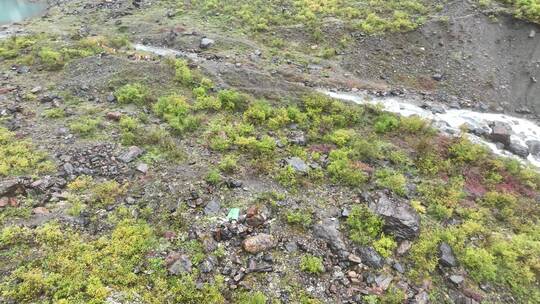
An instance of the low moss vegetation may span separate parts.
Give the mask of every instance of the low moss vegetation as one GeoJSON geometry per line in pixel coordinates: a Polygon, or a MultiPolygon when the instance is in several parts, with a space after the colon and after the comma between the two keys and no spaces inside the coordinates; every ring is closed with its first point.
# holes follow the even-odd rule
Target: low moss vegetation
{"type": "Polygon", "coordinates": [[[54,164],[50,161],[49,161],[46,153],[36,150],[28,140],[21,140],[17,138],[15,134],[0,126],[0,177],[12,176],[29,174],[32,175],[37,175],[51,171],[54,169],[54,164]]]}

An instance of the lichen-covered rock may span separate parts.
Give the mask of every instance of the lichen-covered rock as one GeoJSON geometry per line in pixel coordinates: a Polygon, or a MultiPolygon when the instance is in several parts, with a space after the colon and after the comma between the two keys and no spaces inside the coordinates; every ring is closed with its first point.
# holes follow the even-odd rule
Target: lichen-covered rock
{"type": "Polygon", "coordinates": [[[383,228],[385,232],[394,236],[398,239],[414,239],[420,234],[420,219],[415,210],[411,207],[409,203],[401,199],[391,198],[384,192],[378,192],[375,197],[370,199],[369,208],[375,213],[383,218],[385,223],[383,228]]]}
{"type": "Polygon", "coordinates": [[[266,251],[267,250],[271,248],[275,245],[273,236],[268,234],[258,234],[258,235],[250,237],[244,240],[242,244],[244,250],[250,253],[255,254],[266,251]]]}

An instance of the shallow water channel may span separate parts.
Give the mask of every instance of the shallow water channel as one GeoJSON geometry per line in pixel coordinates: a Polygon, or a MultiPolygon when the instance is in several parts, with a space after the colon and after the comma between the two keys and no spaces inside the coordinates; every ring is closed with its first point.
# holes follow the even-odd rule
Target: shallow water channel
{"type": "Polygon", "coordinates": [[[9,24],[15,22],[19,22],[24,20],[30,17],[36,16],[43,12],[46,9],[47,5],[45,1],[14,0],[0,0],[0,25],[9,24]]]}

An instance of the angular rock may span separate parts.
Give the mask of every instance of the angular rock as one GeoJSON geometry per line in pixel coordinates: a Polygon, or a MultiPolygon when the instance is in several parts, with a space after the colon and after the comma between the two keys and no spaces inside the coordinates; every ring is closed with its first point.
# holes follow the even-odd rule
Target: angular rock
{"type": "Polygon", "coordinates": [[[212,200],[205,206],[204,211],[205,215],[215,215],[219,213],[221,207],[220,206],[219,202],[216,200],[212,200]]]}
{"type": "Polygon", "coordinates": [[[313,230],[314,236],[323,240],[326,241],[329,246],[335,253],[346,250],[346,246],[342,238],[341,232],[338,230],[339,224],[337,220],[329,218],[331,219],[326,219],[319,223],[314,226],[313,230]]]}
{"type": "Polygon", "coordinates": [[[509,146],[510,144],[510,139],[512,131],[511,127],[507,124],[502,122],[493,122],[490,126],[492,130],[490,135],[489,138],[493,141],[497,143],[501,143],[505,146],[509,146]]]}
{"type": "Polygon", "coordinates": [[[259,234],[255,236],[250,237],[244,240],[242,244],[244,250],[250,253],[255,254],[266,251],[267,250],[271,248],[275,245],[273,236],[266,234],[262,233],[264,234],[259,234]]]}
{"type": "Polygon", "coordinates": [[[540,156],[540,141],[536,140],[530,140],[526,142],[526,143],[529,149],[529,153],[533,155],[534,156],[540,156]]]}
{"type": "Polygon", "coordinates": [[[455,283],[453,284],[458,285],[460,284],[464,281],[464,277],[460,275],[451,275],[449,278],[450,282],[455,283]]]}
{"type": "Polygon", "coordinates": [[[400,199],[391,199],[383,192],[379,192],[375,195],[379,197],[377,197],[369,203],[369,208],[376,214],[382,217],[385,223],[383,228],[385,232],[394,236],[400,240],[408,239],[410,240],[416,238],[420,232],[420,218],[414,209],[406,202],[400,199]]]}
{"type": "Polygon", "coordinates": [[[215,41],[211,39],[207,38],[202,38],[200,42],[200,48],[203,49],[207,49],[214,45],[215,43],[215,41]]]}
{"type": "Polygon", "coordinates": [[[132,146],[130,147],[129,147],[128,151],[121,155],[119,157],[120,160],[125,163],[128,163],[132,161],[143,154],[144,152],[144,150],[136,146],[132,146]]]}
{"type": "Polygon", "coordinates": [[[116,111],[112,112],[108,112],[106,115],[107,119],[115,121],[119,121],[121,119],[122,115],[120,112],[116,111]]]}
{"type": "Polygon", "coordinates": [[[24,194],[26,191],[26,186],[24,181],[20,179],[10,179],[6,180],[0,181],[0,197],[14,197],[20,194],[24,194]]]}
{"type": "Polygon", "coordinates": [[[289,134],[291,135],[288,137],[290,143],[297,145],[302,145],[302,146],[306,145],[306,140],[305,133],[302,131],[293,131],[289,134]]]}
{"type": "Polygon", "coordinates": [[[454,267],[458,265],[457,261],[455,257],[452,249],[450,245],[444,242],[439,245],[439,263],[441,266],[448,267],[454,267]]]}
{"type": "Polygon", "coordinates": [[[149,168],[149,166],[148,165],[144,163],[140,163],[139,165],[138,163],[136,170],[144,174],[146,174],[149,168]]]}
{"type": "Polygon", "coordinates": [[[529,147],[517,140],[512,140],[512,138],[509,147],[508,145],[508,150],[513,153],[521,157],[526,158],[529,154],[529,147]]]}
{"type": "Polygon", "coordinates": [[[37,215],[42,215],[49,214],[50,212],[47,208],[43,207],[37,207],[33,209],[33,213],[37,215]]]}
{"type": "Polygon", "coordinates": [[[377,268],[382,268],[384,264],[383,258],[378,254],[376,250],[371,247],[360,247],[358,251],[359,254],[364,264],[370,267],[377,268]]]}
{"type": "Polygon", "coordinates": [[[309,167],[301,158],[297,157],[291,157],[286,160],[287,165],[291,166],[296,172],[304,173],[304,174],[308,173],[309,169],[309,167]]]}
{"type": "Polygon", "coordinates": [[[184,273],[191,273],[192,269],[192,264],[190,259],[189,256],[185,255],[181,255],[172,265],[168,267],[168,272],[173,275],[178,275],[184,273]]]}
{"type": "Polygon", "coordinates": [[[392,280],[392,276],[384,274],[381,274],[375,278],[375,282],[377,286],[383,290],[389,289],[387,288],[389,287],[392,280]]]}

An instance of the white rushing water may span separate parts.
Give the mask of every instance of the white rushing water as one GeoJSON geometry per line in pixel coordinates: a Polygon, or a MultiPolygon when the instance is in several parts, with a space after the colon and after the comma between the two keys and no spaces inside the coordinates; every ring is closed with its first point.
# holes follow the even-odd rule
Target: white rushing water
{"type": "Polygon", "coordinates": [[[172,49],[146,45],[140,44],[132,44],[135,49],[135,50],[152,53],[156,55],[165,57],[169,56],[178,57],[183,57],[188,58],[195,61],[198,60],[198,55],[195,53],[185,52],[172,49]]]}
{"type": "MultiPolygon", "coordinates": [[[[489,113],[482,113],[464,109],[445,109],[445,113],[434,113],[415,104],[414,101],[398,97],[382,97],[374,98],[362,92],[354,93],[334,92],[320,89],[319,92],[334,98],[353,102],[359,104],[381,104],[386,111],[406,116],[416,115],[425,119],[431,120],[442,131],[451,135],[456,135],[460,133],[460,127],[464,125],[475,128],[480,128],[490,132],[491,128],[488,126],[493,122],[501,122],[506,124],[511,127],[512,131],[511,141],[519,143],[525,146],[527,141],[534,140],[540,141],[540,127],[532,121],[503,114],[489,113]]],[[[498,148],[497,145],[483,138],[470,134],[469,137],[474,142],[481,143],[488,146],[495,154],[512,157],[518,157],[508,151],[498,148]]],[[[540,167],[540,159],[530,154],[527,160],[536,167],[540,167]]]]}

